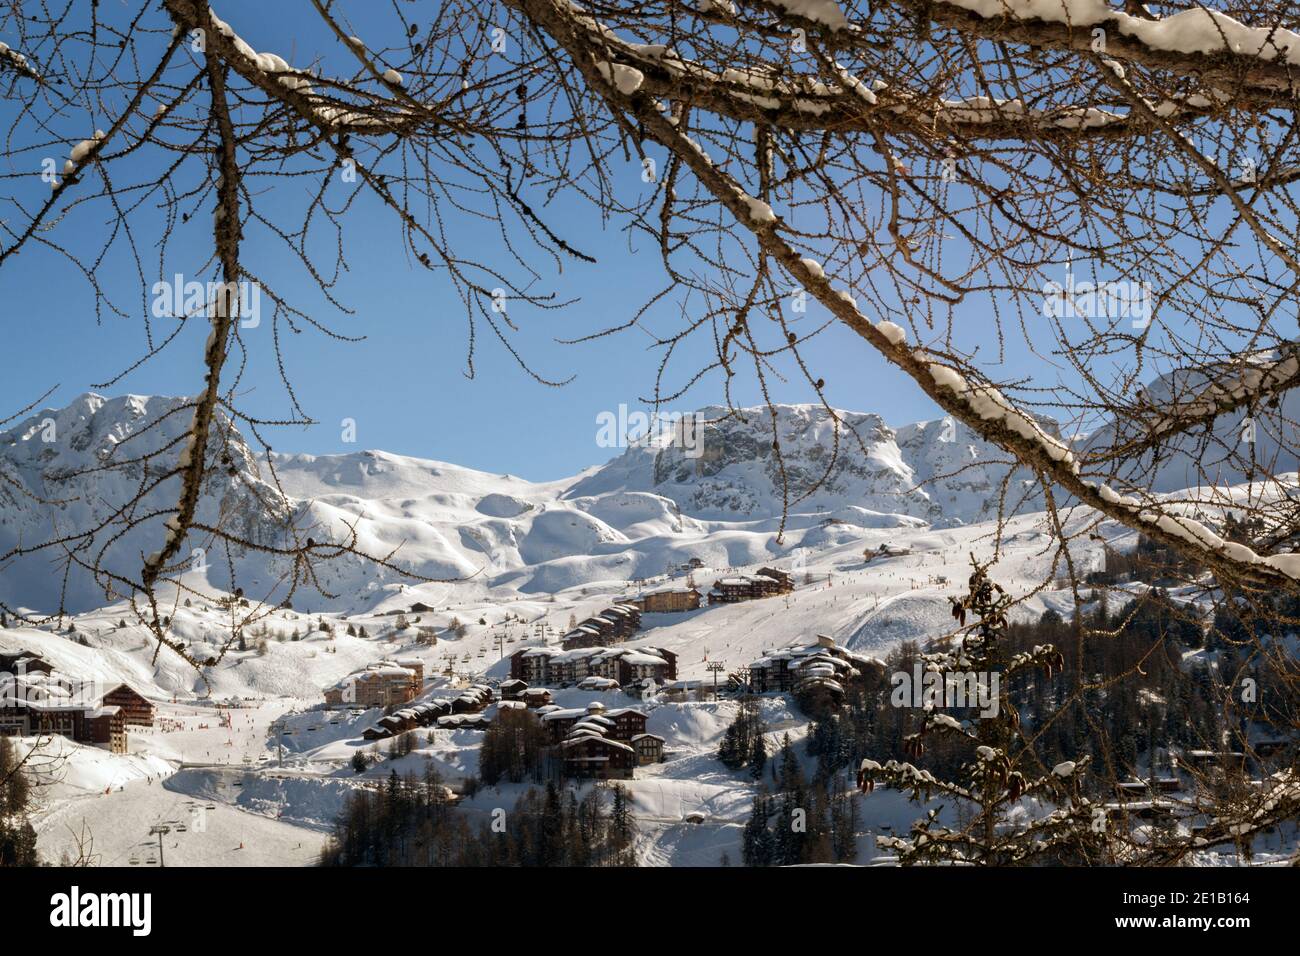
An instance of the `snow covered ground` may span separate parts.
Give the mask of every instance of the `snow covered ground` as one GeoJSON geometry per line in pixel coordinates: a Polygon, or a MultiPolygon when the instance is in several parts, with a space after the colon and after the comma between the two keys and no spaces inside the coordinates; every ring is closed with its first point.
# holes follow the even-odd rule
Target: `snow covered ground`
{"type": "Polygon", "coordinates": [[[266,735],[271,722],[289,708],[289,702],[272,699],[229,710],[230,726],[222,726],[218,708],[163,704],[158,719],[170,729],[141,729],[130,734],[129,755],[114,755],[100,749],[71,743],[60,737],[20,740],[20,747],[38,747],[34,764],[40,810],[35,821],[41,855],[52,862],[84,855],[94,863],[107,866],[222,866],[311,865],[317,857],[328,820],[284,813],[273,799],[250,799],[242,789],[252,783],[264,790],[272,775],[257,771],[270,762],[266,735]],[[167,826],[168,833],[150,832],[167,826]]]}
{"type": "MultiPolygon", "coordinates": [[[[552,642],[577,620],[642,587],[616,576],[538,594],[476,582],[362,590],[355,610],[276,610],[266,620],[265,648],[229,649],[221,663],[200,675],[173,656],[155,656],[143,630],[130,624],[125,604],[108,605],[75,616],[71,634],[25,627],[0,631],[0,649],[38,652],[65,672],[126,681],[159,703],[162,728],[132,733],[128,757],[61,741],[44,745],[59,768],[40,789],[42,808],[37,820],[41,851],[50,859],[77,855],[77,838],[89,833],[99,862],[146,866],[158,858],[152,826],[167,825],[164,852],[169,865],[308,864],[315,859],[331,821],[352,788],[397,772],[421,772],[428,761],[453,785],[477,771],[478,731],[441,731],[407,758],[381,761],[359,778],[349,765],[357,749],[375,749],[359,736],[380,712],[321,712],[322,690],[366,663],[393,657],[422,659],[437,697],[475,678],[506,676],[509,653],[538,641],[537,626],[549,627],[552,642]],[[438,636],[432,647],[416,639],[428,627],[438,636]],[[399,631],[397,612],[411,625],[399,631]],[[417,602],[436,609],[413,613],[417,602]],[[224,711],[233,726],[218,725],[224,711]]],[[[815,514],[795,516],[804,545],[772,563],[770,548],[752,543],[775,535],[770,521],[721,523],[698,533],[706,554],[760,556],[754,563],[697,568],[689,577],[706,590],[716,576],[769,563],[795,571],[798,587],[789,596],[675,614],[647,614],[634,643],[665,647],[679,654],[679,677],[704,680],[710,660],[740,668],[773,648],[827,634],[858,652],[881,653],[900,640],[936,637],[948,626],[947,596],[959,592],[972,550],[986,557],[996,542],[990,524],[933,530],[914,521],[883,529],[827,524],[815,514]],[[865,560],[886,543],[892,553],[865,560]]],[[[738,864],[740,831],[752,803],[752,781],[719,765],[715,753],[736,704],[725,701],[634,702],[650,711],[649,731],[666,738],[667,762],[640,769],[629,786],[640,831],[638,855],[646,865],[716,865],[724,855],[738,864]]],[[[1042,515],[1024,515],[1004,527],[999,577],[1012,587],[1041,579],[1050,561],[1042,515]]],[[[215,600],[176,601],[171,626],[201,652],[219,653],[230,622],[215,600]]],[[[877,793],[865,798],[861,861],[875,858],[874,834],[906,828],[917,812],[898,794],[877,793]]],[[[782,732],[800,741],[807,723],[783,698],[764,702],[774,745],[782,732]]],[[[561,690],[555,697],[562,706],[634,703],[624,695],[561,690]]],[[[481,791],[465,808],[511,806],[523,787],[481,791]]],[[[496,515],[521,509],[516,500],[489,496],[483,509],[496,515]]],[[[644,587],[687,581],[679,574],[653,576],[644,587]]],[[[1027,608],[1038,613],[1046,605],[1037,597],[1027,608]]]]}
{"type": "MultiPolygon", "coordinates": [[[[797,587],[791,595],[676,614],[646,613],[634,642],[675,651],[682,680],[709,680],[711,661],[739,669],[773,649],[828,635],[857,653],[880,655],[902,641],[940,638],[951,626],[948,598],[963,592],[972,553],[984,561],[999,550],[993,576],[1023,602],[1016,614],[1072,610],[1068,590],[1036,590],[1053,576],[1054,540],[1043,513],[1021,513],[999,524],[980,519],[1006,468],[991,463],[917,490],[915,483],[992,455],[964,431],[949,443],[924,423],[894,432],[874,416],[845,413],[867,452],[849,442],[825,489],[793,509],[780,536],[780,498],[758,433],[729,421],[710,433],[714,454],[697,464],[662,446],[634,447],[611,462],[562,481],[539,483],[379,452],[323,457],[276,455],[275,467],[289,500],[283,504],[328,528],[357,520],[362,546],[379,553],[393,549],[414,571],[462,579],[416,586],[354,561],[329,566],[323,580],[336,597],[297,595],[294,608],[277,608],[247,634],[244,649],[229,645],[231,619],[218,571],[199,567],[184,576],[189,592],[163,586],[172,631],[199,658],[220,659],[200,673],[171,653],[156,651],[123,602],[77,593],[82,609],[60,627],[0,629],[0,653],[34,652],[70,675],[129,684],[159,704],[159,727],[131,734],[128,756],[53,739],[41,745],[38,832],[45,857],[76,856],[78,838],[88,833],[99,862],[143,866],[161,863],[153,827],[168,826],[161,851],[169,865],[308,864],[315,859],[332,819],[354,787],[376,784],[391,770],[421,772],[430,762],[451,785],[477,772],[480,732],[439,730],[406,758],[380,761],[359,777],[349,765],[379,711],[322,711],[322,690],[366,664],[399,657],[423,660],[430,695],[445,697],[471,681],[508,675],[508,655],[531,644],[556,641],[575,622],[648,588],[693,583],[706,592],[717,577],[770,564],[791,571],[797,587]],[[704,566],[680,570],[692,557],[704,566]]],[[[650,701],[565,689],[555,696],[567,708],[596,700],[648,709],[649,731],[665,738],[666,762],[639,769],[629,788],[640,829],[638,853],[646,865],[707,865],[740,860],[739,838],[754,792],[748,775],[728,772],[715,757],[736,705],[728,700],[650,701]]],[[[53,500],[53,469],[71,473],[99,449],[126,440],[140,422],[165,413],[174,400],[89,396],[56,414],[62,438],[53,455],[29,455],[22,425],[0,439],[0,457],[39,494],[53,500]]],[[[819,474],[829,423],[808,406],[789,406],[779,419],[790,473],[819,474]]],[[[897,793],[881,790],[860,799],[860,862],[876,861],[875,834],[904,831],[920,812],[897,793]]],[[[0,488],[0,539],[89,517],[83,510],[37,513],[0,488]]],[[[1075,566],[1084,572],[1101,567],[1104,547],[1127,550],[1135,537],[1112,522],[1073,544],[1075,566]]],[[[46,583],[8,567],[0,573],[0,592],[15,604],[41,608],[46,583]]],[[[783,698],[764,700],[773,749],[784,732],[798,743],[808,724],[783,698]]],[[[242,509],[253,539],[275,525],[256,501],[219,488],[224,508],[242,509]]],[[[464,804],[469,810],[512,806],[521,788],[483,791],[464,804]]],[[[246,554],[235,559],[250,596],[274,571],[246,554]]],[[[121,489],[102,484],[71,489],[110,502],[121,489]]],[[[237,463],[258,481],[257,457],[247,451],[237,463]]]]}

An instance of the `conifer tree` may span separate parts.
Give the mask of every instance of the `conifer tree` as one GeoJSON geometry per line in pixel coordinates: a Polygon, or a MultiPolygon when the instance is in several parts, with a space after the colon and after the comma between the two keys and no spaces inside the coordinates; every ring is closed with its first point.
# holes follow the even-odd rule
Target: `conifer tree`
{"type": "Polygon", "coordinates": [[[623,851],[630,847],[634,830],[630,809],[628,805],[628,792],[621,784],[615,784],[613,788],[613,803],[611,817],[611,842],[615,850],[623,851]]]}
{"type": "Polygon", "coordinates": [[[750,817],[745,826],[742,835],[742,863],[748,867],[772,866],[774,855],[773,837],[767,823],[770,812],[770,800],[765,789],[761,789],[756,795],[750,817]]]}
{"type": "Polygon", "coordinates": [[[749,761],[751,776],[756,780],[761,779],[767,762],[767,754],[764,734],[758,733],[755,738],[749,761]]]}
{"type": "MultiPolygon", "coordinates": [[[[724,737],[717,758],[730,769],[735,770],[750,764],[755,755],[756,741],[761,739],[766,730],[761,718],[756,700],[750,696],[741,699],[736,718],[724,733],[724,737]]],[[[761,766],[754,775],[756,779],[762,772],[761,766]]],[[[764,747],[762,762],[766,763],[766,752],[764,747]]]]}
{"type": "Polygon", "coordinates": [[[8,738],[0,736],[0,867],[24,866],[37,866],[39,862],[36,846],[36,835],[27,817],[31,801],[30,787],[15,748],[8,738]]]}
{"type": "Polygon", "coordinates": [[[881,782],[909,792],[914,800],[929,803],[936,798],[974,810],[965,824],[949,826],[940,820],[940,806],[930,806],[924,818],[914,823],[909,837],[880,836],[877,845],[897,853],[902,864],[959,862],[992,865],[1062,862],[1107,862],[1108,844],[1104,808],[1082,795],[1079,784],[1091,758],[1062,761],[1049,771],[1038,762],[1020,729],[1020,716],[1010,699],[1009,683],[1042,668],[1049,678],[1063,667],[1063,655],[1050,643],[1008,657],[999,641],[1008,624],[1006,613],[1012,600],[973,557],[967,596],[953,600],[953,617],[965,628],[968,614],[975,620],[955,651],[920,655],[929,671],[939,675],[945,688],[958,679],[968,686],[972,674],[986,681],[984,687],[999,694],[963,720],[935,708],[926,708],[919,731],[904,738],[905,755],[914,760],[925,754],[925,738],[937,734],[965,746],[970,756],[948,780],[910,762],[862,760],[858,784],[866,791],[881,782]],[[1024,815],[1028,822],[1013,822],[1009,811],[1028,801],[1055,805],[1050,813],[1024,815]]]}

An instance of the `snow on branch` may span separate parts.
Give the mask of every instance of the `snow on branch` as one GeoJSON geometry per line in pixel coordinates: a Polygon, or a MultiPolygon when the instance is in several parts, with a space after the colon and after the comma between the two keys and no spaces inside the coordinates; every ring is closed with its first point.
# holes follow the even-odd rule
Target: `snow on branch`
{"type": "Polygon", "coordinates": [[[31,64],[24,54],[11,48],[8,44],[0,41],[0,68],[7,67],[22,75],[39,82],[43,80],[42,76],[31,64]]]}
{"type": "Polygon", "coordinates": [[[1213,370],[1214,379],[1189,398],[1181,399],[1176,396],[1154,408],[1142,407],[1143,416],[1138,420],[1137,433],[1104,449],[1106,457],[1128,457],[1153,446],[1172,435],[1211,424],[1219,417],[1241,409],[1254,410],[1300,385],[1300,348],[1289,344],[1280,349],[1244,356],[1240,364],[1213,370]]]}
{"type": "Polygon", "coordinates": [[[1223,13],[1198,5],[1165,18],[1145,18],[1114,9],[1101,0],[884,0],[942,26],[969,35],[1050,50],[1094,51],[1099,32],[1104,37],[1106,57],[1114,61],[1127,61],[1188,76],[1215,87],[1232,90],[1237,99],[1289,104],[1300,83],[1293,68],[1300,63],[1300,34],[1283,27],[1250,27],[1223,13]]]}
{"type": "MultiPolygon", "coordinates": [[[[578,20],[591,32],[593,41],[603,48],[597,67],[616,81],[625,96],[639,90],[651,96],[689,101],[695,109],[790,130],[812,130],[910,132],[929,127],[968,140],[1023,139],[1028,133],[1045,140],[1098,136],[1127,136],[1153,126],[1144,114],[1076,104],[1053,107],[1029,107],[1019,98],[923,96],[878,79],[868,82],[837,63],[830,66],[830,83],[811,75],[790,76],[778,66],[729,67],[718,72],[663,45],[628,42],[590,16],[578,14],[578,20]]],[[[1222,104],[1217,98],[1194,94],[1166,98],[1157,108],[1168,119],[1197,117],[1222,104]]]]}
{"type": "Polygon", "coordinates": [[[1141,17],[1113,9],[1101,0],[947,0],[947,4],[972,12],[985,19],[1035,20],[1080,28],[1113,27],[1120,35],[1132,38],[1153,50],[1186,54],[1228,54],[1300,66],[1300,34],[1281,28],[1247,26],[1225,14],[1202,6],[1196,6],[1165,18],[1141,17]]]}
{"type": "MultiPolygon", "coordinates": [[[[258,52],[209,7],[205,15],[190,0],[166,0],[168,9],[177,23],[177,29],[205,31],[205,50],[227,62],[241,77],[273,98],[290,104],[304,118],[328,130],[377,135],[403,132],[429,117],[412,108],[338,80],[324,80],[292,67],[283,57],[271,52],[258,52]]],[[[392,92],[402,86],[403,78],[392,69],[376,73],[392,92]]]]}
{"type": "Polygon", "coordinates": [[[1081,475],[1079,461],[1064,442],[1046,433],[1032,416],[1020,410],[994,384],[970,381],[925,348],[908,345],[906,331],[890,321],[873,322],[861,313],[847,290],[835,290],[820,264],[796,251],[782,235],[780,218],[754,217],[745,192],[732,176],[711,162],[700,146],[662,115],[653,100],[641,93],[627,97],[604,81],[594,69],[593,32],[587,22],[579,23],[567,4],[563,10],[544,0],[511,0],[535,22],[547,29],[587,77],[593,89],[603,90],[614,108],[632,112],[650,135],[675,154],[690,168],[699,182],[755,236],[761,247],[838,319],[873,345],[885,358],[908,374],[941,408],[1036,471],[1043,479],[1058,485],[1095,510],[1176,549],[1210,568],[1223,579],[1296,589],[1300,578],[1300,554],[1259,555],[1247,546],[1224,540],[1196,519],[1168,513],[1157,503],[1140,501],[1114,491],[1106,483],[1087,480],[1081,475]]]}

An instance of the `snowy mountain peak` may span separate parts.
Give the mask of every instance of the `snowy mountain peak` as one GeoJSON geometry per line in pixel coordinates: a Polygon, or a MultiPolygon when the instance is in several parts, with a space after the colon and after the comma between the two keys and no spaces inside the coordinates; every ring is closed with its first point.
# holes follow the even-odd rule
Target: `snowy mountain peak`
{"type": "Polygon", "coordinates": [[[791,504],[798,511],[833,512],[848,506],[921,518],[930,523],[951,525],[983,520],[996,512],[998,489],[1010,469],[1007,457],[964,427],[949,420],[918,423],[894,431],[877,414],[828,409],[820,405],[803,404],[730,410],[712,405],[700,410],[702,449],[667,442],[634,447],[573,486],[571,496],[601,494],[617,491],[651,491],[673,500],[683,512],[700,518],[773,517],[791,504]]]}
{"type": "MultiPolygon", "coordinates": [[[[993,515],[1008,467],[1003,457],[961,426],[932,421],[893,429],[877,414],[830,410],[818,405],[781,405],[774,408],[702,408],[696,447],[662,439],[634,445],[610,461],[564,480],[541,483],[375,450],[333,455],[254,454],[227,417],[218,414],[199,519],[231,528],[240,538],[260,543],[284,542],[288,524],[321,540],[346,540],[355,531],[359,548],[372,555],[393,554],[397,564],[426,577],[462,580],[456,587],[546,594],[599,582],[655,577],[697,556],[713,567],[740,566],[787,557],[794,548],[836,546],[878,529],[967,524],[993,515]]],[[[0,484],[0,554],[17,543],[48,539],[50,528],[83,532],[109,521],[87,546],[87,554],[106,545],[105,565],[133,576],[161,534],[161,516],[126,530],[114,512],[151,477],[168,474],[191,416],[187,399],[128,395],[110,398],[87,392],[64,408],[37,412],[0,436],[0,469],[18,485],[0,484]]],[[[338,598],[310,595],[312,604],[371,608],[410,580],[351,556],[321,568],[321,586],[338,598]]],[[[40,561],[27,561],[0,580],[0,598],[16,606],[57,608],[62,584],[40,561]]],[[[285,571],[263,553],[234,548],[228,558],[241,582],[277,582],[285,571]]],[[[88,573],[74,569],[68,592],[69,607],[97,607],[105,598],[88,573]]],[[[178,478],[152,485],[140,511],[164,513],[175,506],[178,478]]],[[[226,588],[229,569],[224,551],[207,572],[210,585],[226,588]]],[[[214,547],[211,541],[191,540],[185,550],[214,547]]]]}

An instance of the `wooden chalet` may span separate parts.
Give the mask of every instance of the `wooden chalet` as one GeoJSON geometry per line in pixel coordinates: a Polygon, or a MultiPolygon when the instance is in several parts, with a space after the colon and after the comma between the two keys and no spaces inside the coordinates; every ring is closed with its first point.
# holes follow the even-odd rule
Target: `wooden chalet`
{"type": "Polygon", "coordinates": [[[56,673],[33,670],[18,674],[0,672],[0,735],[15,736],[60,735],[78,743],[102,746],[115,753],[126,753],[128,749],[125,716],[121,707],[104,703],[96,682],[76,682],[56,673]]]}
{"type": "Polygon", "coordinates": [[[636,752],[632,746],[594,733],[578,731],[567,737],[559,745],[565,774],[572,777],[590,779],[632,779],[637,761],[636,752]]]}
{"type": "Polygon", "coordinates": [[[362,732],[363,738],[369,740],[383,739],[422,727],[436,726],[445,729],[483,729],[490,721],[480,713],[493,701],[492,689],[484,685],[472,685],[456,698],[422,701],[396,710],[391,714],[383,716],[371,727],[362,732]]]}
{"type": "Polygon", "coordinates": [[[553,743],[559,742],[574,730],[586,727],[597,730],[613,739],[623,742],[630,742],[634,736],[645,733],[647,714],[632,708],[607,708],[598,701],[589,704],[584,708],[569,709],[553,708],[538,713],[553,743]]]}
{"type": "Polygon", "coordinates": [[[1115,786],[1117,794],[1123,799],[1140,799],[1148,797],[1153,794],[1174,793],[1182,789],[1182,782],[1176,777],[1152,778],[1145,781],[1127,781],[1117,782],[1115,786]]]}
{"type": "Polygon", "coordinates": [[[515,678],[511,678],[501,683],[498,689],[498,692],[502,700],[519,700],[523,692],[528,689],[528,685],[526,681],[515,678]]]}
{"type": "Polygon", "coordinates": [[[113,687],[103,695],[103,703],[107,706],[116,706],[121,708],[125,723],[130,725],[153,727],[155,715],[155,705],[128,684],[122,683],[113,687]]]}
{"type": "Polygon", "coordinates": [[[815,643],[804,645],[797,645],[767,652],[747,667],[747,678],[743,681],[752,693],[807,691],[819,687],[833,694],[842,694],[848,684],[859,679],[869,669],[882,669],[884,664],[874,659],[855,654],[838,645],[829,636],[819,635],[815,643]]]}
{"type": "Polygon", "coordinates": [[[562,637],[561,646],[567,650],[590,647],[606,647],[629,640],[641,627],[641,609],[632,603],[618,603],[591,617],[584,620],[562,637]]]}
{"type": "Polygon", "coordinates": [[[511,678],[525,681],[530,685],[568,686],[577,684],[594,675],[616,681],[622,687],[635,681],[649,679],[661,683],[676,679],[677,657],[673,652],[657,647],[636,646],[611,648],[579,648],[564,650],[546,647],[531,647],[515,652],[511,657],[511,678]]]}
{"type": "Polygon", "coordinates": [[[684,586],[658,589],[639,595],[635,602],[645,613],[672,613],[683,612],[698,609],[701,605],[702,593],[695,587],[684,586]]]}
{"type": "Polygon", "coordinates": [[[14,653],[0,653],[0,671],[20,675],[26,673],[37,673],[50,674],[53,670],[53,666],[38,655],[25,651],[19,651],[14,653]]]}
{"type": "Polygon", "coordinates": [[[663,762],[664,756],[664,738],[648,733],[641,733],[633,736],[629,741],[636,754],[638,765],[644,765],[663,762]]]}
{"type": "Polygon", "coordinates": [[[389,707],[410,702],[419,694],[423,686],[423,663],[415,659],[404,659],[400,661],[380,661],[350,675],[324,691],[326,707],[389,707]]]}
{"type": "Polygon", "coordinates": [[[795,589],[790,574],[778,569],[764,567],[754,574],[739,574],[717,579],[708,595],[708,604],[729,603],[767,598],[791,592],[795,589]]]}

